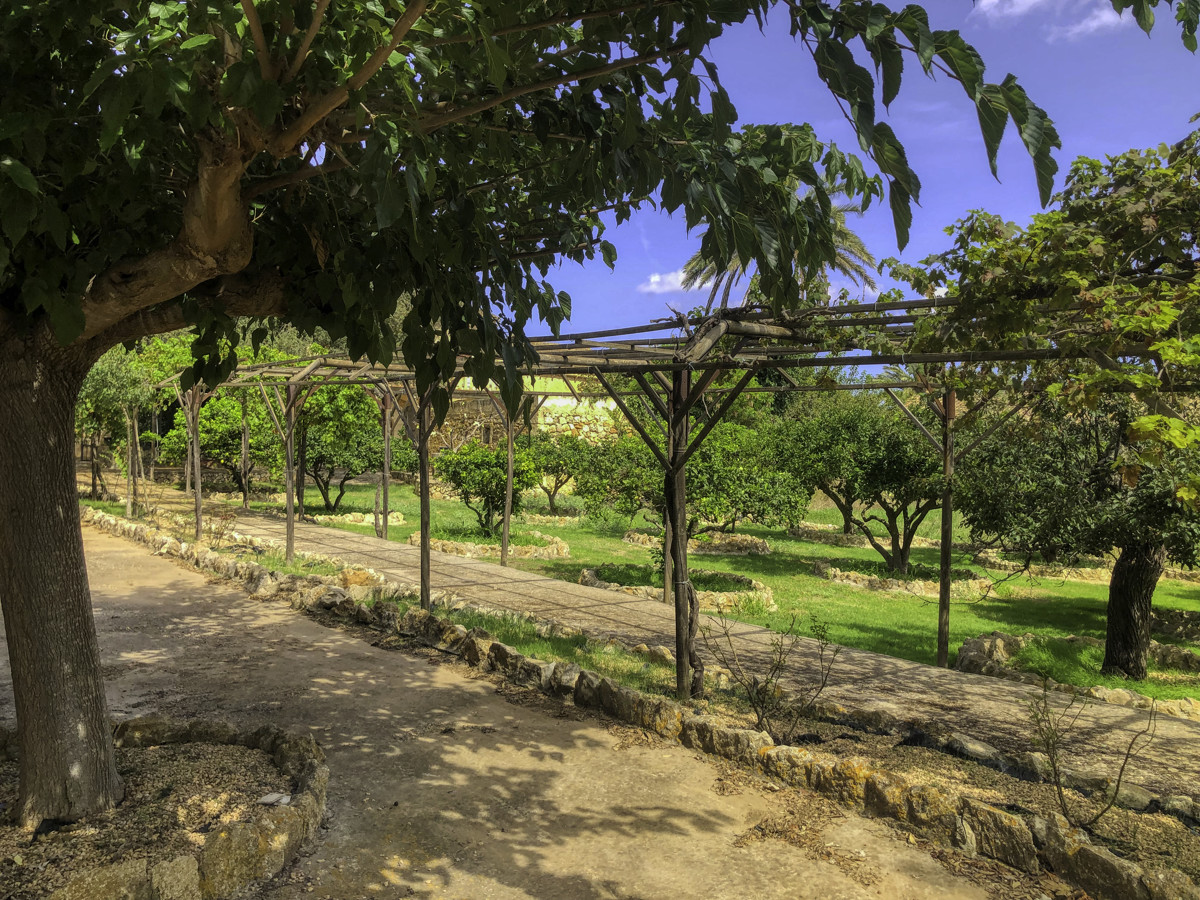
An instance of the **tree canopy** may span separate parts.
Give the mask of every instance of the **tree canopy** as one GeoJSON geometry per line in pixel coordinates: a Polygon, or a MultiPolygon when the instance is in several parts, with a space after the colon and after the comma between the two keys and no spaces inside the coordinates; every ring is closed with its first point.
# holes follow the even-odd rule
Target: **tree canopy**
{"type": "Polygon", "coordinates": [[[1043,398],[1034,411],[985,441],[956,479],[956,494],[974,540],[1029,558],[1036,553],[1050,560],[1069,562],[1084,554],[1105,555],[1115,551],[1116,563],[1110,584],[1105,669],[1144,679],[1150,636],[1150,601],[1166,560],[1190,567],[1200,562],[1200,509],[1179,497],[1179,488],[1200,471],[1200,460],[1195,448],[1167,450],[1151,463],[1129,443],[1130,425],[1140,410],[1126,397],[1108,397],[1093,410],[1043,398]]]}

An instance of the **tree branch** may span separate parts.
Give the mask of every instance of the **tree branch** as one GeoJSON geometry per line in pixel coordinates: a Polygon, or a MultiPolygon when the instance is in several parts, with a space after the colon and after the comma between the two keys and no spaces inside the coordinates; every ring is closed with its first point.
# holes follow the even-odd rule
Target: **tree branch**
{"type": "MultiPolygon", "coordinates": [[[[264,272],[252,277],[233,275],[219,279],[214,292],[206,296],[190,296],[191,300],[198,300],[202,308],[216,308],[226,315],[259,317],[278,316],[286,312],[288,302],[282,277],[275,272],[264,272]]],[[[185,298],[178,296],[152,307],[137,310],[90,339],[91,348],[97,357],[110,347],[130,340],[180,329],[191,324],[185,314],[185,298]]]]}
{"type": "Polygon", "coordinates": [[[347,80],[345,84],[316,99],[285,131],[275,137],[269,144],[269,151],[278,158],[286,157],[311,129],[333,111],[346,102],[351,91],[357,90],[382,68],[385,63],[427,8],[429,0],[411,0],[403,13],[396,21],[391,30],[391,42],[377,48],[361,69],[347,80]]]}
{"type": "Polygon", "coordinates": [[[517,87],[497,95],[460,108],[429,115],[417,121],[417,127],[427,135],[440,128],[490,109],[531,93],[610,74],[624,69],[658,61],[686,51],[686,45],[675,45],[660,53],[627,58],[580,72],[567,74],[517,87]]]}
{"type": "Polygon", "coordinates": [[[339,158],[319,166],[306,165],[292,172],[266,179],[250,186],[243,194],[245,200],[250,200],[274,189],[302,182],[349,168],[349,162],[339,158]]]}
{"type": "Polygon", "coordinates": [[[320,28],[325,11],[331,0],[318,0],[311,22],[292,62],[282,79],[282,83],[286,84],[293,80],[305,61],[309,50],[314,39],[320,28]]]}
{"type": "Polygon", "coordinates": [[[180,296],[198,285],[216,277],[240,271],[250,262],[254,242],[246,204],[241,195],[240,184],[245,166],[242,149],[206,139],[200,141],[200,158],[196,180],[188,189],[180,233],[168,246],[130,261],[123,261],[92,279],[82,298],[81,309],[86,324],[78,340],[88,341],[135,313],[180,296]]]}
{"type": "Polygon", "coordinates": [[[423,42],[425,46],[432,47],[465,43],[475,43],[486,39],[533,31],[551,27],[619,15],[630,12],[645,11],[656,7],[677,5],[677,0],[653,0],[651,1],[587,13],[566,14],[537,22],[518,24],[497,29],[485,35],[457,35],[452,37],[436,38],[423,42]]]}
{"type": "Polygon", "coordinates": [[[252,0],[241,0],[241,5],[254,40],[259,67],[264,81],[272,81],[276,78],[262,25],[260,18],[252,0]]]}

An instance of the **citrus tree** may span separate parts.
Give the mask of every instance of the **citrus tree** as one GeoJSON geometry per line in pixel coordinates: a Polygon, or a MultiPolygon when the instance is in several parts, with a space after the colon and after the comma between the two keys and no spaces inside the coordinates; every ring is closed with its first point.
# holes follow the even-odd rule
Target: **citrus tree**
{"type": "MultiPolygon", "coordinates": [[[[445,450],[438,454],[433,464],[437,475],[453,486],[464,503],[475,515],[481,532],[488,536],[494,536],[505,506],[507,490],[507,449],[490,447],[478,441],[472,441],[455,450],[445,450]]],[[[511,509],[514,516],[519,511],[522,492],[537,485],[538,475],[532,454],[527,448],[517,448],[514,453],[512,504],[511,509]]]]}

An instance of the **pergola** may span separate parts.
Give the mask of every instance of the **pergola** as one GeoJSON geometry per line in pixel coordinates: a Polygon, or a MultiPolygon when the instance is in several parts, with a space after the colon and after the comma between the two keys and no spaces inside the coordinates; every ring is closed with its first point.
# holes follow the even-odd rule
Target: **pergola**
{"type": "MultiPolygon", "coordinates": [[[[701,693],[704,667],[695,647],[700,618],[696,595],[688,575],[685,465],[742,392],[809,391],[883,389],[899,405],[942,457],[946,488],[942,499],[938,647],[938,663],[948,662],[952,515],[951,481],[955,464],[1019,409],[1023,399],[966,448],[954,449],[954,422],[959,416],[950,365],[972,366],[988,372],[1003,364],[1027,365],[1039,361],[1094,358],[1094,351],[1064,347],[1051,334],[1031,339],[1020,349],[907,352],[919,323],[953,310],[954,300],[935,298],[923,300],[824,306],[781,314],[750,308],[723,310],[694,323],[683,317],[639,326],[580,334],[528,338],[538,360],[523,371],[533,382],[522,401],[530,411],[551,396],[610,397],[663,468],[666,505],[664,545],[665,582],[675,607],[677,691],[681,699],[701,693]],[[943,366],[942,378],[801,385],[786,370],[850,366],[943,366]],[[939,435],[929,430],[896,396],[900,389],[915,389],[930,397],[941,426],[939,435]],[[778,371],[782,385],[750,387],[755,376],[766,370],[778,371]],[[540,391],[538,377],[561,378],[568,391],[540,391]],[[711,400],[703,426],[692,433],[692,411],[711,400]],[[580,378],[594,379],[603,390],[582,388],[580,378]]],[[[321,385],[360,385],[372,393],[380,405],[385,441],[390,440],[392,412],[408,408],[404,422],[419,456],[421,604],[430,606],[429,436],[434,427],[431,404],[434,387],[418,392],[416,371],[405,365],[378,366],[333,355],[239,366],[222,388],[258,390],[263,395],[287,453],[287,552],[291,558],[294,529],[294,428],[303,400],[321,385]]],[[[463,357],[444,386],[455,396],[489,396],[507,426],[510,492],[503,525],[502,563],[506,563],[511,499],[514,425],[522,410],[507,410],[488,386],[475,390],[457,387],[466,374],[463,357]]],[[[384,520],[386,524],[390,452],[385,446],[383,481],[384,520]]],[[[1121,349],[1122,357],[1139,358],[1149,354],[1143,346],[1121,349]]],[[[182,395],[185,410],[199,408],[199,399],[182,395]]],[[[967,411],[977,410],[999,391],[997,387],[967,411]]]]}

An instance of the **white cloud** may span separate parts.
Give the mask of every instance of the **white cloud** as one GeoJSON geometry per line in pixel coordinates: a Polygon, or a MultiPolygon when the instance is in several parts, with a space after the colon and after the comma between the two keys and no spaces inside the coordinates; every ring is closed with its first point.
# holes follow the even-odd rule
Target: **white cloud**
{"type": "Polygon", "coordinates": [[[1052,27],[1048,32],[1048,37],[1052,40],[1060,38],[1068,40],[1075,40],[1101,32],[1108,31],[1121,26],[1123,19],[1111,6],[1105,4],[1093,6],[1082,19],[1070,25],[1052,27]]]}
{"type": "Polygon", "coordinates": [[[638,293],[657,294],[663,294],[683,292],[685,289],[681,283],[684,276],[683,269],[670,272],[664,273],[653,273],[649,275],[648,279],[637,287],[638,293]]]}
{"type": "Polygon", "coordinates": [[[1127,20],[1112,9],[1110,0],[979,0],[972,14],[978,14],[994,24],[1008,23],[1029,16],[1039,16],[1044,22],[1043,33],[1047,41],[1076,40],[1120,27],[1127,20]]]}
{"type": "Polygon", "coordinates": [[[978,0],[976,7],[977,11],[985,17],[993,20],[1015,18],[1022,16],[1041,7],[1056,6],[1056,0],[978,0]]]}

